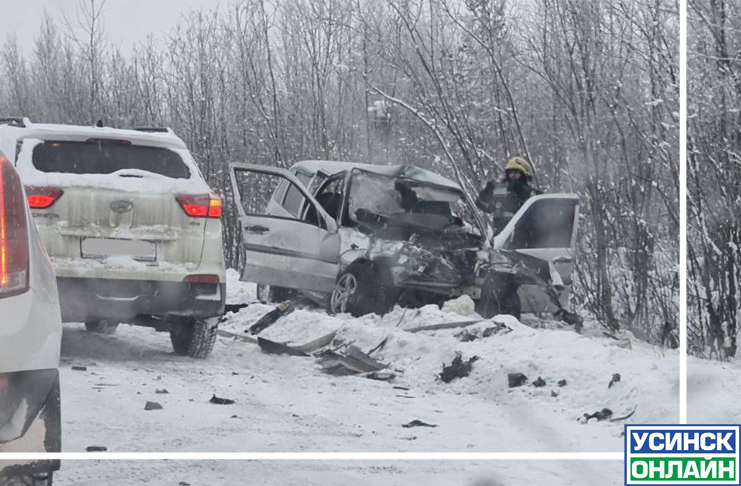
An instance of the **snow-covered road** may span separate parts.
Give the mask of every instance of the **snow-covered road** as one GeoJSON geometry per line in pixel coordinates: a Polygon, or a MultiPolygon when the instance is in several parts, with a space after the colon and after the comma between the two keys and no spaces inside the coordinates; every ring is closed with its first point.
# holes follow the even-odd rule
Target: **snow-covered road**
{"type": "MultiPolygon", "coordinates": [[[[338,332],[332,346],[350,342],[367,352],[385,339],[387,343],[372,355],[396,373],[394,382],[376,381],[357,376],[336,377],[321,372],[315,358],[265,354],[256,344],[220,336],[212,356],[203,361],[173,355],[167,334],[124,325],[112,336],[87,333],[82,325],[65,325],[62,351],[63,449],[68,452],[84,451],[88,446],[104,446],[114,452],[272,452],[486,452],[511,451],[576,452],[583,451],[622,452],[623,421],[578,423],[580,417],[609,407],[617,418],[638,406],[631,423],[676,423],[678,419],[678,353],[659,349],[632,340],[632,349],[625,349],[593,328],[581,336],[568,329],[533,328],[544,323],[534,318],[524,318],[529,327],[508,316],[494,319],[512,329],[468,342],[460,342],[460,329],[411,333],[404,329],[436,323],[471,320],[470,304],[459,300],[441,310],[431,306],[416,310],[396,309],[385,317],[372,316],[356,319],[346,316],[331,317],[319,310],[297,309],[260,334],[272,340],[301,344],[332,331],[338,332]],[[447,384],[436,379],[444,363],[450,363],[458,351],[464,359],[479,355],[470,375],[447,384]],[[527,386],[508,389],[507,374],[515,372],[527,374],[527,386]],[[231,406],[208,403],[213,394],[236,401],[231,406]],[[415,419],[438,427],[401,427],[415,419]],[[164,409],[144,411],[146,401],[157,401],[164,409]],[[547,385],[538,389],[530,384],[541,376],[547,385]],[[608,388],[613,373],[621,374],[621,381],[608,388]]],[[[256,303],[229,317],[222,327],[239,334],[272,307],[256,303]]],[[[230,282],[232,299],[251,299],[253,291],[230,282]]],[[[494,325],[490,320],[465,328],[476,336],[494,325]]]]}
{"type": "Polygon", "coordinates": [[[55,486],[130,486],[134,485],[163,486],[189,485],[194,486],[268,486],[287,485],[318,486],[405,486],[414,485],[437,486],[518,486],[525,484],[556,486],[615,486],[623,484],[622,461],[493,461],[485,462],[463,461],[387,461],[382,463],[370,461],[183,461],[72,461],[64,463],[63,469],[55,478],[55,486]]]}

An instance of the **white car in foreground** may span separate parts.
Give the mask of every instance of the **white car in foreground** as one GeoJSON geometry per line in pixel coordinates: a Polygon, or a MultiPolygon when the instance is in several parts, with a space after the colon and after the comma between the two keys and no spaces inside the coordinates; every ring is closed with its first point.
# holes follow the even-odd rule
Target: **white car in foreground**
{"type": "MultiPolygon", "coordinates": [[[[0,453],[21,452],[59,452],[61,448],[60,392],[58,368],[62,330],[59,301],[55,276],[33,224],[19,176],[8,159],[0,151],[0,453]]],[[[0,462],[0,485],[51,485],[53,471],[59,468],[59,461],[40,460],[30,461],[0,462]]]]}
{"type": "Polygon", "coordinates": [[[218,317],[224,313],[225,291],[225,267],[222,249],[222,200],[213,194],[182,140],[169,129],[120,129],[31,123],[25,119],[11,121],[0,127],[0,148],[8,149],[25,187],[34,220],[51,260],[58,279],[63,322],[84,322],[90,332],[112,333],[120,322],[169,331],[174,350],[179,354],[199,358],[208,357],[214,345],[218,317]]]}

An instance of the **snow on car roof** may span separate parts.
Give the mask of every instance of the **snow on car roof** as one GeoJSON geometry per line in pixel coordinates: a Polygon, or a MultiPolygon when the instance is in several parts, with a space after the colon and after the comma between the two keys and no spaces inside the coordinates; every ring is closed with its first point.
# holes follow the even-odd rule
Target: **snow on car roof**
{"type": "Polygon", "coordinates": [[[82,126],[72,125],[34,123],[27,123],[25,127],[19,127],[7,125],[0,125],[0,138],[17,140],[23,138],[34,138],[42,140],[69,141],[82,141],[92,138],[117,139],[125,139],[136,145],[142,145],[167,148],[187,149],[185,143],[171,131],[165,132],[147,132],[130,129],[121,129],[109,127],[82,126]]]}
{"type": "Polygon", "coordinates": [[[355,169],[359,169],[387,176],[396,176],[402,173],[404,177],[415,180],[447,187],[461,191],[460,185],[455,182],[440,175],[434,172],[411,165],[381,165],[340,161],[312,160],[298,162],[291,167],[291,169],[296,169],[300,168],[313,173],[321,170],[331,176],[340,172],[355,169]]]}

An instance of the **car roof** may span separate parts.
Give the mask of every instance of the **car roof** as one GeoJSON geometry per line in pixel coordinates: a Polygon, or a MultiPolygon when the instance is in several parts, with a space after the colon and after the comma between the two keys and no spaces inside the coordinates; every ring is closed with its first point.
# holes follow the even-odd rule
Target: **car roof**
{"type": "Polygon", "coordinates": [[[140,145],[176,149],[187,149],[185,143],[170,130],[159,132],[153,132],[130,129],[122,129],[107,127],[36,123],[26,123],[24,127],[9,125],[0,125],[0,139],[6,135],[15,140],[27,138],[34,138],[42,140],[67,141],[83,141],[91,138],[114,139],[124,139],[129,141],[134,145],[140,145]]]}
{"type": "Polygon", "coordinates": [[[387,176],[400,176],[421,182],[425,182],[461,191],[461,188],[459,184],[434,172],[411,165],[384,165],[360,163],[343,161],[311,160],[297,162],[291,168],[292,170],[299,169],[303,169],[304,171],[314,173],[320,170],[331,176],[341,172],[356,169],[362,170],[387,176]]]}

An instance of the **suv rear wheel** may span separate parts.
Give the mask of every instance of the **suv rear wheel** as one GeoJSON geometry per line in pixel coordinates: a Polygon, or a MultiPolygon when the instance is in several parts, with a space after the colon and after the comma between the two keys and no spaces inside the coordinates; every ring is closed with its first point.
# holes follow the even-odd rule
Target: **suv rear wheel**
{"type": "Polygon", "coordinates": [[[88,332],[91,332],[110,335],[115,333],[119,324],[118,322],[111,321],[107,319],[103,319],[99,320],[91,321],[85,323],[85,327],[88,332]]]}
{"type": "Polygon", "coordinates": [[[202,319],[191,317],[178,317],[170,317],[170,336],[172,345],[175,353],[184,356],[201,359],[208,357],[212,351],[216,341],[219,318],[202,319]]]}

